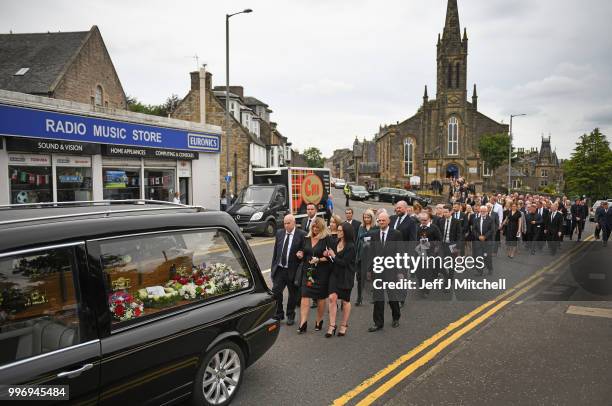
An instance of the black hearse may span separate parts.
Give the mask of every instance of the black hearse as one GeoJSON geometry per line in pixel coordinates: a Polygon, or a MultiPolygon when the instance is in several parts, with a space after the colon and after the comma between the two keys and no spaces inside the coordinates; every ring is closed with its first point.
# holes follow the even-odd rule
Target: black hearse
{"type": "Polygon", "coordinates": [[[230,402],[240,387],[246,369],[273,345],[278,335],[279,323],[274,320],[275,304],[249,247],[230,216],[220,212],[205,211],[200,208],[140,201],[102,202],[52,205],[48,204],[0,207],[0,386],[3,396],[8,396],[8,385],[67,385],[71,403],[126,405],[165,404],[189,400],[198,405],[224,405],[230,402]]]}

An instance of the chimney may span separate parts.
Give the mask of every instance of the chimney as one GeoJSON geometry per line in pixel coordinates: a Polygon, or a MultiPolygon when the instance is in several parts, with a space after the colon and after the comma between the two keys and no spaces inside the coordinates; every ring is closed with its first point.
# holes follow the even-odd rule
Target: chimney
{"type": "MultiPolygon", "coordinates": [[[[206,78],[206,64],[203,64],[198,73],[198,86],[200,101],[200,122],[206,124],[206,97],[207,93],[206,78]]],[[[193,90],[193,83],[192,88],[193,90]]]]}
{"type": "Polygon", "coordinates": [[[191,90],[192,90],[196,91],[200,89],[200,73],[197,71],[193,71],[195,72],[190,72],[191,82],[191,90]]]}

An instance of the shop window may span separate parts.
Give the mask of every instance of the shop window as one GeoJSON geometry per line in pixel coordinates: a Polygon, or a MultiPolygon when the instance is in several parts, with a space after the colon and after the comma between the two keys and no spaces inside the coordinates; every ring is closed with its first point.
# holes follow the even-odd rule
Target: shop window
{"type": "Polygon", "coordinates": [[[49,202],[53,201],[53,191],[52,184],[51,165],[47,166],[9,166],[10,190],[12,204],[36,203],[43,202],[49,202]]]}
{"type": "Polygon", "coordinates": [[[145,185],[145,199],[164,201],[172,201],[175,190],[175,170],[149,169],[145,169],[145,177],[144,181],[145,185]]]}
{"type": "Polygon", "coordinates": [[[80,343],[79,316],[79,308],[73,276],[76,271],[73,247],[67,247],[0,258],[0,366],[16,361],[74,345],[80,343]]]}
{"type": "Polygon", "coordinates": [[[103,168],[103,199],[108,200],[140,199],[140,169],[138,168],[131,169],[109,168],[103,168]]]}
{"type": "Polygon", "coordinates": [[[252,287],[252,278],[239,251],[234,245],[232,238],[226,232],[218,230],[192,232],[152,234],[154,235],[112,239],[99,242],[99,246],[91,247],[94,255],[99,256],[107,286],[108,304],[113,320],[113,326],[129,324],[162,313],[167,313],[179,308],[211,300],[252,287]]]}
{"type": "Polygon", "coordinates": [[[56,169],[57,201],[79,201],[92,200],[92,180],[91,157],[55,157],[56,169]]]}

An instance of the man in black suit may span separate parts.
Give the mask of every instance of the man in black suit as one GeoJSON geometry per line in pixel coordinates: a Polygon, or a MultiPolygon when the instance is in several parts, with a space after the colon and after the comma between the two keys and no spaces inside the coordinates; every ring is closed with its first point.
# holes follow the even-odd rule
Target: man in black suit
{"type": "Polygon", "coordinates": [[[550,251],[552,256],[556,255],[558,249],[561,242],[563,238],[563,215],[559,208],[559,203],[553,203],[549,217],[549,218],[544,224],[544,230],[550,251]]]}
{"type": "Polygon", "coordinates": [[[603,246],[606,247],[611,233],[612,233],[612,207],[609,207],[608,201],[603,201],[600,207],[603,207],[603,209],[600,217],[598,218],[601,229],[602,234],[603,246]]]}
{"type": "MultiPolygon", "coordinates": [[[[465,236],[469,231],[468,217],[465,212],[461,210],[462,208],[460,203],[454,203],[452,210],[452,217],[457,220],[459,220],[461,224],[462,230],[463,240],[465,236]]],[[[465,254],[465,244],[461,244],[460,253],[463,257],[465,254]]]]}
{"type": "MultiPolygon", "coordinates": [[[[369,272],[372,276],[374,301],[373,316],[374,325],[367,330],[370,332],[375,332],[384,328],[384,321],[385,293],[387,293],[389,305],[392,312],[392,327],[398,327],[401,314],[400,309],[399,300],[402,293],[395,291],[380,289],[382,282],[395,282],[399,280],[399,272],[395,269],[385,269],[381,272],[375,272],[374,263],[371,263],[369,272]]],[[[389,228],[389,215],[385,212],[381,212],[378,216],[377,222],[380,229],[371,233],[371,243],[373,250],[373,257],[394,257],[398,249],[398,245],[402,240],[402,235],[400,231],[389,228]]]]}
{"type": "MultiPolygon", "coordinates": [[[[480,213],[478,217],[475,217],[472,227],[472,231],[474,239],[473,246],[474,256],[480,256],[484,257],[485,265],[491,275],[493,268],[492,258],[491,256],[492,246],[495,242],[495,233],[497,229],[494,219],[489,214],[489,208],[484,205],[480,207],[480,213]]],[[[482,270],[479,270],[480,274],[482,274],[482,270]]]]}
{"type": "Polygon", "coordinates": [[[306,233],[302,230],[297,229],[294,215],[289,214],[284,217],[284,229],[277,231],[276,238],[271,267],[271,276],[273,284],[272,292],[277,302],[277,307],[275,317],[278,320],[283,320],[285,314],[283,311],[283,292],[286,286],[288,293],[288,297],[286,313],[287,317],[287,325],[293,325],[295,321],[295,310],[298,298],[298,289],[294,283],[296,272],[302,261],[296,256],[298,252],[303,250],[306,233]]]}
{"type": "MultiPolygon", "coordinates": [[[[453,257],[459,254],[463,245],[463,225],[461,220],[453,217],[452,206],[448,205],[443,208],[443,217],[439,220],[437,225],[441,232],[441,255],[443,256],[443,265],[445,262],[444,257],[453,257]]],[[[449,292],[446,288],[448,279],[452,280],[454,277],[454,268],[452,267],[448,269],[443,267],[445,292],[449,292]]]]}
{"type": "Polygon", "coordinates": [[[541,232],[538,238],[536,243],[538,250],[542,250],[544,246],[546,241],[548,240],[548,236],[546,235],[545,231],[547,227],[547,223],[550,219],[550,213],[549,209],[545,205],[544,200],[538,200],[536,204],[537,210],[536,208],[536,212],[542,219],[542,223],[541,232]]]}
{"type": "Polygon", "coordinates": [[[313,222],[317,215],[317,209],[315,204],[309,203],[307,206],[306,210],[307,214],[307,217],[302,218],[301,227],[301,228],[304,232],[308,233],[310,229],[310,226],[313,222]]]}
{"type": "Polygon", "coordinates": [[[361,222],[357,221],[358,220],[353,219],[353,209],[351,208],[347,208],[346,207],[345,212],[346,223],[348,223],[353,227],[355,240],[356,242],[357,238],[357,234],[361,225],[361,222]]]}
{"type": "MultiPolygon", "coordinates": [[[[442,238],[441,232],[435,222],[426,211],[419,214],[419,220],[420,224],[417,229],[417,243],[416,250],[419,255],[423,255],[426,257],[436,257],[439,253],[439,244],[442,238]]],[[[417,282],[419,289],[422,285],[424,280],[427,282],[432,282],[439,270],[422,266],[416,270],[417,282]]],[[[425,298],[430,293],[428,288],[421,289],[421,293],[425,298]]]]}
{"type": "Polygon", "coordinates": [[[578,236],[577,240],[581,242],[582,232],[585,225],[585,221],[588,214],[586,205],[584,204],[584,200],[578,198],[575,203],[571,207],[572,222],[570,240],[572,239],[575,229],[578,228],[578,236]]]}
{"type": "Polygon", "coordinates": [[[541,216],[537,212],[536,205],[532,204],[528,207],[528,212],[526,215],[526,229],[525,236],[531,255],[535,255],[535,245],[539,238],[542,230],[543,220],[541,216]]]}
{"type": "Polygon", "coordinates": [[[389,221],[390,221],[389,225],[392,229],[397,230],[401,232],[403,241],[416,241],[416,232],[417,224],[411,217],[408,213],[408,206],[405,200],[401,200],[395,204],[395,214],[390,217],[389,221]]]}

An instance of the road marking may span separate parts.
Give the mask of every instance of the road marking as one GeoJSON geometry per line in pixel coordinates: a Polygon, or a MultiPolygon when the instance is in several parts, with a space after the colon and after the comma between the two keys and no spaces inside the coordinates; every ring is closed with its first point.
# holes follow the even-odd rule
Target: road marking
{"type": "Polygon", "coordinates": [[[275,238],[270,238],[270,239],[255,241],[257,242],[249,243],[250,248],[251,247],[265,245],[273,243],[275,240],[275,238]]]}
{"type": "Polygon", "coordinates": [[[363,406],[371,404],[404,379],[436,356],[447,347],[473,329],[492,316],[515,299],[523,294],[544,280],[544,278],[540,277],[530,284],[526,286],[506,300],[501,301],[492,308],[444,340],[420,358],[406,367],[400,372],[377,389],[357,404],[357,406],[363,406]]]}
{"type": "MultiPolygon", "coordinates": [[[[487,302],[458,320],[450,324],[445,328],[420,344],[412,350],[384,368],[371,377],[365,380],[356,387],[333,401],[333,406],[341,406],[346,404],[352,399],[398,368],[402,364],[435,343],[440,338],[459,327],[472,318],[472,317],[526,285],[538,278],[543,274],[555,268],[563,263],[581,247],[581,245],[576,245],[551,263],[516,285],[498,296],[491,301],[487,302]]],[[[592,235],[584,241],[592,239],[592,235]]]]}
{"type": "Polygon", "coordinates": [[[608,318],[612,318],[612,309],[601,308],[587,307],[570,305],[566,312],[568,314],[578,315],[585,316],[601,317],[608,318]]]}

